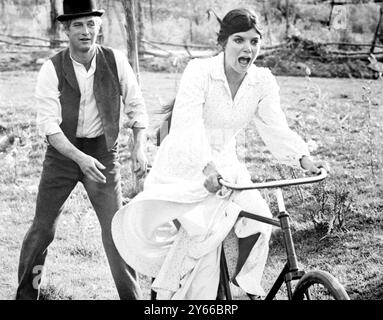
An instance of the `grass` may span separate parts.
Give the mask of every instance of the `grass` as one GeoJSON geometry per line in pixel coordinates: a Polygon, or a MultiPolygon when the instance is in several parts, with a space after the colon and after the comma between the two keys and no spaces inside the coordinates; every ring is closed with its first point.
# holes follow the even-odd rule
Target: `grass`
{"type": "MultiPolygon", "coordinates": [[[[292,216],[293,235],[300,264],[305,270],[322,269],[330,272],[341,281],[352,299],[382,299],[383,227],[382,149],[378,146],[383,134],[381,125],[383,118],[381,112],[383,97],[381,81],[369,82],[363,80],[278,77],[281,90],[281,100],[290,124],[312,147],[314,157],[330,162],[332,173],[321,190],[327,190],[327,199],[322,204],[319,198],[321,188],[309,186],[285,191],[286,207],[292,216]],[[328,222],[339,214],[339,208],[343,208],[342,224],[335,218],[331,229],[328,222]],[[342,190],[347,190],[347,198],[334,196],[342,190]],[[325,208],[320,216],[316,216],[321,208],[325,208]],[[362,86],[371,88],[367,92],[362,86]]],[[[33,88],[37,73],[16,71],[0,73],[0,123],[12,128],[22,139],[17,142],[13,152],[0,153],[0,299],[12,299],[17,285],[17,265],[22,240],[33,219],[35,201],[43,157],[44,143],[37,135],[34,119],[35,115],[32,102],[33,88]]],[[[68,200],[66,208],[60,219],[55,240],[50,247],[46,265],[46,273],[42,280],[43,287],[42,298],[71,300],[94,299],[118,299],[102,245],[98,221],[82,186],[78,185],[68,200]]],[[[245,161],[254,178],[262,179],[271,176],[292,178],[290,168],[278,166],[265,150],[251,125],[246,129],[245,145],[250,146],[246,151],[243,144],[238,146],[239,156],[245,161]]],[[[159,116],[154,113],[160,100],[165,101],[174,95],[179,75],[143,72],[141,76],[143,92],[151,118],[152,128],[159,122],[159,116]]],[[[285,257],[279,232],[275,233],[270,244],[270,254],[264,277],[264,288],[269,288],[283,266],[285,257]]],[[[129,196],[132,192],[129,164],[125,161],[122,168],[124,196],[129,196]]],[[[149,299],[149,280],[142,276],[145,297],[149,299]]],[[[123,130],[122,144],[126,143],[127,131],[123,130]]],[[[149,145],[151,159],[156,148],[149,145]]],[[[269,199],[273,199],[271,194],[264,194],[269,199]]]]}

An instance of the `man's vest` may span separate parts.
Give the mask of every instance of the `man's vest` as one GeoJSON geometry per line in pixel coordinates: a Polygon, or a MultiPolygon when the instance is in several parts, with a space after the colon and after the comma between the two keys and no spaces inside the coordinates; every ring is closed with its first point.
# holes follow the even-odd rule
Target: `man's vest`
{"type": "MultiPolygon", "coordinates": [[[[97,46],[96,61],[96,68],[94,76],[93,92],[95,97],[97,108],[102,121],[106,141],[107,149],[110,150],[114,145],[117,140],[119,132],[121,93],[115,58],[112,49],[101,46],[97,46]]],[[[59,83],[58,87],[60,94],[60,101],[62,109],[62,122],[60,126],[63,132],[70,142],[75,144],[79,112],[79,108],[81,95],[71,58],[70,59],[69,49],[65,49],[54,56],[51,59],[55,68],[59,83]]]]}

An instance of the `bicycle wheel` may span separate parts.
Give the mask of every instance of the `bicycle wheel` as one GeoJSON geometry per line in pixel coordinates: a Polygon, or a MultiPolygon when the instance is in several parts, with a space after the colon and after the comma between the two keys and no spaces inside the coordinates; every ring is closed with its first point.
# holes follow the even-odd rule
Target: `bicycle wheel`
{"type": "Polygon", "coordinates": [[[292,300],[351,300],[343,287],[336,278],[329,273],[324,271],[312,271],[305,274],[299,281],[295,288],[292,298],[292,300]]]}

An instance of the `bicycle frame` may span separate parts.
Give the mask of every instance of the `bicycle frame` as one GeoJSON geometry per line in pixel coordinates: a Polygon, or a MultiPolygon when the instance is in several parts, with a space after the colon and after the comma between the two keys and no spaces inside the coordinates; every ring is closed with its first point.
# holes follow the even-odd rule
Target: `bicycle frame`
{"type": "Polygon", "coordinates": [[[292,237],[288,212],[286,211],[281,188],[283,187],[297,185],[312,183],[321,181],[325,179],[327,175],[326,169],[321,168],[320,172],[317,176],[290,180],[284,180],[261,183],[255,183],[244,185],[238,185],[229,183],[220,178],[219,179],[219,183],[223,186],[230,189],[236,190],[267,189],[271,188],[275,189],[278,206],[278,219],[265,217],[244,211],[239,212],[239,216],[245,217],[251,219],[264,223],[279,227],[282,231],[285,248],[287,256],[287,261],[285,265],[266,297],[265,300],[272,300],[279,290],[284,282],[286,283],[289,301],[292,297],[292,292],[291,281],[300,279],[305,273],[304,271],[298,269],[298,263],[295,251],[294,243],[292,237]]]}

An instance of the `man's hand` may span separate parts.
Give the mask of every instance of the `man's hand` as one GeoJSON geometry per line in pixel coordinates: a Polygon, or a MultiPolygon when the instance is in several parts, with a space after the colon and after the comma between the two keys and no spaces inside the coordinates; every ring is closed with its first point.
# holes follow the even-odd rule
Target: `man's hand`
{"type": "Polygon", "coordinates": [[[132,159],[134,167],[134,172],[139,176],[141,176],[145,174],[147,170],[148,161],[142,146],[138,145],[133,148],[132,155],[132,159]]]}
{"type": "Polygon", "coordinates": [[[148,162],[144,151],[145,149],[145,145],[147,137],[146,134],[146,129],[142,128],[133,127],[134,142],[134,146],[132,152],[133,169],[139,178],[140,177],[146,173],[147,169],[148,162]]]}
{"type": "Polygon", "coordinates": [[[81,170],[84,174],[87,177],[93,181],[99,183],[106,183],[106,178],[101,172],[99,169],[104,170],[105,166],[102,164],[96,159],[88,155],[84,154],[77,162],[81,170]]]}
{"type": "Polygon", "coordinates": [[[99,169],[104,170],[105,166],[96,159],[84,153],[74,146],[66,137],[62,132],[60,132],[47,136],[47,140],[56,150],[66,157],[67,157],[77,163],[84,175],[93,181],[100,183],[106,183],[106,179],[99,169]]]}

